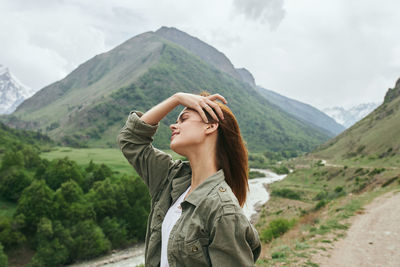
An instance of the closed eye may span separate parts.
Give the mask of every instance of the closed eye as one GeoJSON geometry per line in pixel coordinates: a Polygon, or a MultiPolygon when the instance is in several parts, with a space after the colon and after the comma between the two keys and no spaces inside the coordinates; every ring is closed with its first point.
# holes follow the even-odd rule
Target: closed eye
{"type": "MultiPolygon", "coordinates": [[[[185,120],[186,120],[186,118],[182,118],[182,117],[178,120],[182,122],[185,120]]],[[[175,122],[178,123],[178,121],[175,122]]]]}

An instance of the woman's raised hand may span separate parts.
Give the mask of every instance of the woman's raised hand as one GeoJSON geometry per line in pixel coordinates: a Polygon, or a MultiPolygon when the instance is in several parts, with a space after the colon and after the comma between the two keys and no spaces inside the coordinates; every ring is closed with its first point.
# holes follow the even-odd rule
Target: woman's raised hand
{"type": "Polygon", "coordinates": [[[219,94],[215,94],[207,96],[202,96],[193,94],[179,92],[181,93],[175,93],[180,105],[196,110],[205,122],[208,123],[208,121],[205,112],[203,111],[203,107],[216,121],[220,121],[214,111],[215,110],[221,119],[224,119],[222,110],[217,103],[213,102],[213,100],[219,100],[226,104],[228,103],[225,98],[219,94]]]}

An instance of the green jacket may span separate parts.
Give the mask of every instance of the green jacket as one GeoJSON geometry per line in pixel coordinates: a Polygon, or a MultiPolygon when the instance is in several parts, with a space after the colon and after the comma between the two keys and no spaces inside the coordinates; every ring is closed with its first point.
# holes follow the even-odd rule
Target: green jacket
{"type": "MultiPolygon", "coordinates": [[[[247,219],[229,185],[225,182],[223,170],[221,169],[208,178],[187,196],[186,200],[182,202],[182,214],[172,230],[168,242],[168,261],[170,266],[188,266],[192,267],[201,266],[225,266],[234,267],[253,266],[261,251],[261,245],[257,231],[247,219]]],[[[117,142],[124,155],[147,185],[152,199],[150,213],[148,219],[145,244],[145,266],[150,267],[160,266],[161,248],[161,226],[168,209],[189,186],[191,182],[191,169],[188,161],[174,160],[170,155],[152,146],[153,137],[159,125],[150,125],[139,119],[143,114],[139,111],[131,111],[127,120],[117,137],[117,142]]]]}

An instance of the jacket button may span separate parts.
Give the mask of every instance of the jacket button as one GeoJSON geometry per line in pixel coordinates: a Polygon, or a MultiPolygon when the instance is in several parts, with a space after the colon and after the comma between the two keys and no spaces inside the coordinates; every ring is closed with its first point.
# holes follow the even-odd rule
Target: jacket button
{"type": "Polygon", "coordinates": [[[198,251],[198,250],[197,246],[193,245],[195,246],[192,246],[192,252],[194,252],[198,251]]]}
{"type": "Polygon", "coordinates": [[[161,219],[161,215],[159,213],[157,216],[158,219],[161,219]]]}
{"type": "Polygon", "coordinates": [[[225,188],[221,187],[219,189],[220,192],[225,192],[227,190],[225,188]]]}

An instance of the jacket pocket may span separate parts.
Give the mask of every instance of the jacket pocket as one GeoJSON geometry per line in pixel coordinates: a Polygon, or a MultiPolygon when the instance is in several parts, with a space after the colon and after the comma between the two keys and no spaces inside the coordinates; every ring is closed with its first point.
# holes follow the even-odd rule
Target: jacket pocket
{"type": "Polygon", "coordinates": [[[198,266],[210,266],[210,261],[208,255],[208,239],[206,238],[199,238],[194,240],[187,242],[189,241],[184,241],[182,242],[184,255],[185,262],[185,266],[189,266],[193,267],[198,266]]]}

